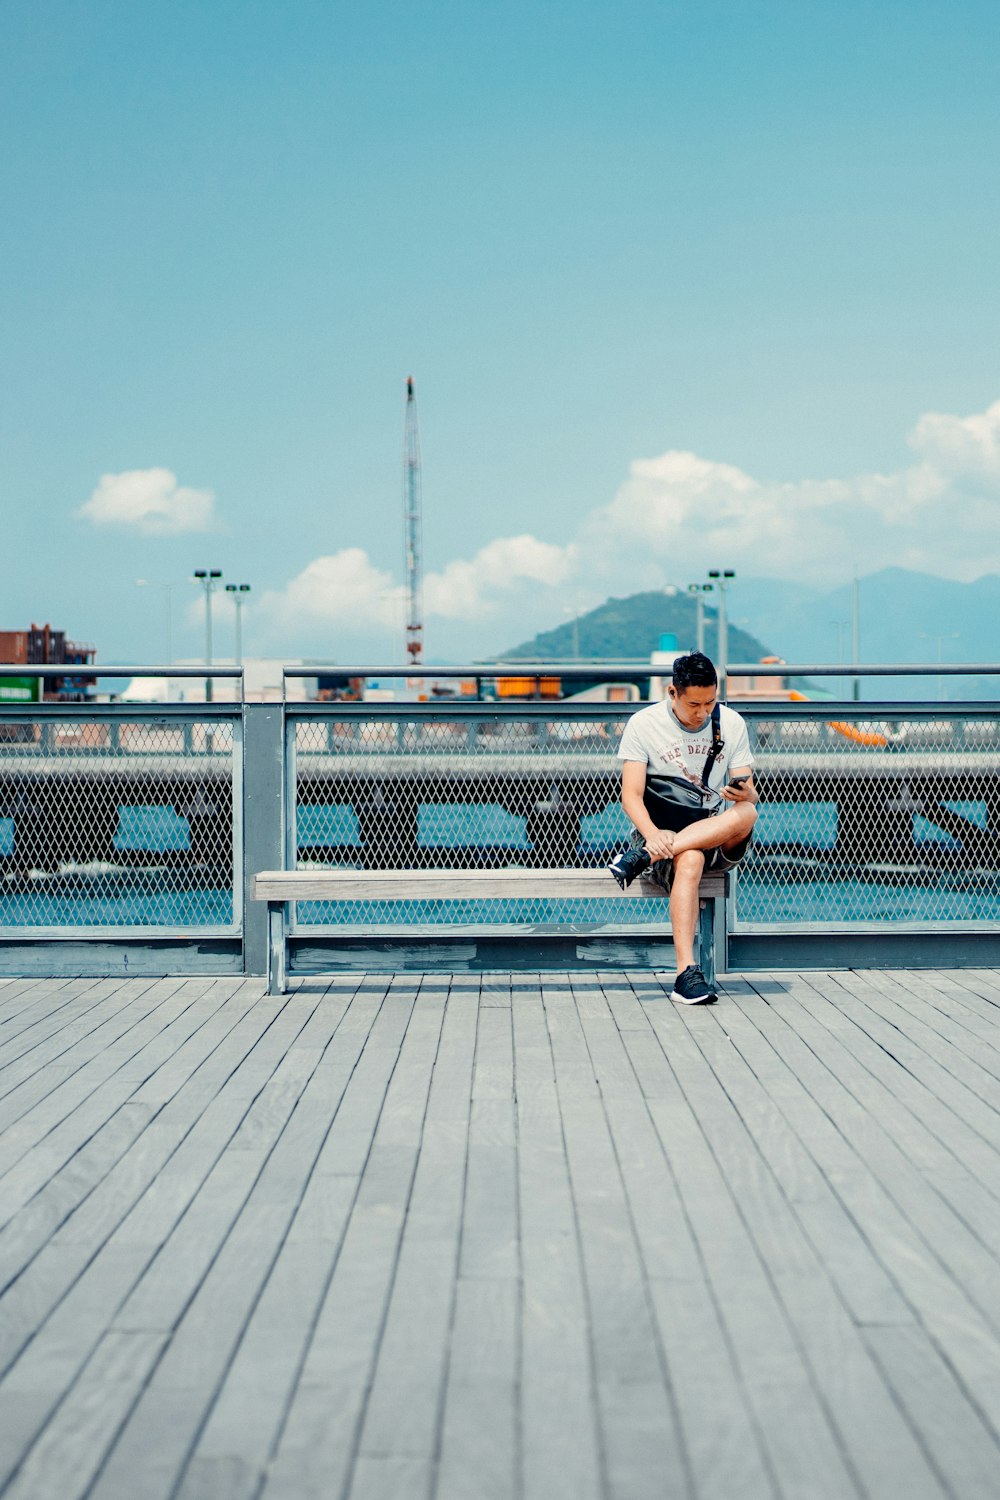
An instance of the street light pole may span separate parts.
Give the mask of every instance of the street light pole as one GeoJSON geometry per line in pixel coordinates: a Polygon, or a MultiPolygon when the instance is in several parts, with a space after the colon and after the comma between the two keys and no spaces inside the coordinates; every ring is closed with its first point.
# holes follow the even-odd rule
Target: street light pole
{"type": "Polygon", "coordinates": [[[704,603],[703,594],[714,590],[714,585],[709,583],[692,583],[687,586],[688,593],[695,596],[696,610],[696,650],[704,655],[705,645],[704,603]]]}
{"type": "Polygon", "coordinates": [[[727,590],[736,576],[735,570],[708,570],[708,578],[712,579],[720,594],[718,617],[718,657],[717,669],[719,684],[719,697],[724,700],[726,696],[726,670],[728,655],[728,623],[726,599],[727,590]]]}
{"type": "MultiPolygon", "coordinates": [[[[212,613],[211,596],[222,574],[221,570],[194,570],[193,578],[203,586],[205,603],[205,660],[207,668],[211,668],[213,658],[212,613]]],[[[213,686],[210,670],[205,679],[205,702],[213,701],[213,686]]]]}
{"type": "MultiPolygon", "coordinates": [[[[942,663],[943,657],[942,649],[944,640],[952,640],[960,638],[960,632],[949,632],[945,633],[921,633],[920,639],[935,640],[937,645],[936,658],[938,663],[942,663]]],[[[938,676],[936,680],[936,694],[939,701],[944,699],[943,676],[938,676]]]]}
{"type": "Polygon", "coordinates": [[[243,596],[251,591],[251,585],[244,583],[239,585],[233,584],[225,584],[225,591],[233,596],[233,602],[235,609],[235,665],[242,666],[243,659],[242,612],[244,601],[243,596]]]}
{"type": "MultiPolygon", "coordinates": [[[[860,604],[859,581],[856,576],[852,581],[851,613],[852,664],[858,665],[860,661],[860,604]]],[[[860,681],[859,677],[854,677],[852,683],[852,697],[855,702],[860,701],[860,681]]]]}

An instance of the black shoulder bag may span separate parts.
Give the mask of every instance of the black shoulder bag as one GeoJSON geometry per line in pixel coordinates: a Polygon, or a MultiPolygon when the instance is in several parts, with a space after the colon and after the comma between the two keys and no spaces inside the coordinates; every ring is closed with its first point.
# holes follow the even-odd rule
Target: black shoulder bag
{"type": "Polygon", "coordinates": [[[717,795],[709,790],[709,776],[724,747],[720,725],[720,706],[716,703],[711,716],[712,742],[705,761],[700,787],[680,777],[647,774],[643,798],[646,809],[658,829],[677,832],[692,823],[713,815],[713,809],[705,805],[706,797],[717,795]]]}

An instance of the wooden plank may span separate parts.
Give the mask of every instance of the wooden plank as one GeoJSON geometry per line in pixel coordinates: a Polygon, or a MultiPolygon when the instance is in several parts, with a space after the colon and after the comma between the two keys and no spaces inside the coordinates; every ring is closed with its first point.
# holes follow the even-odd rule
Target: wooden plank
{"type": "MultiPolygon", "coordinates": [[[[872,1038],[827,998],[835,981],[812,976],[797,989],[802,1018],[796,1028],[805,1036],[802,1026],[811,1021],[830,1034],[854,1061],[859,1072],[852,1074],[860,1088],[866,1074],[881,1085],[883,1096],[889,1100],[893,1110],[903,1109],[911,1120],[921,1122],[930,1140],[921,1153],[910,1129],[910,1154],[926,1174],[938,1168],[954,1176],[964,1171],[975,1177],[984,1191],[999,1195],[1000,1186],[994,1186],[998,1165],[995,1147],[958,1117],[940,1098],[882,1045],[873,1045],[872,1038]]],[[[823,1041],[819,1032],[815,1046],[823,1041]]],[[[837,1058],[836,1048],[828,1055],[837,1058]]]]}
{"type": "MultiPolygon", "coordinates": [[[[32,1143],[60,1123],[103,1082],[126,1067],[180,1025],[182,1016],[196,1014],[197,1001],[214,980],[199,981],[181,993],[175,980],[165,980],[153,985],[135,1006],[125,1007],[120,1018],[99,1027],[91,1036],[34,1071],[25,1070],[25,1078],[0,1106],[4,1132],[0,1170],[4,1170],[19,1158],[15,1145],[24,1137],[32,1143]]],[[[217,1003],[224,999],[225,991],[217,991],[217,1003]]],[[[169,1051],[176,1029],[165,1044],[169,1051]]]]}
{"type": "Polygon", "coordinates": [[[469,1130],[463,1227],[459,1273],[464,1278],[516,1278],[519,1273],[515,1112],[514,1108],[512,1011],[505,1008],[483,1008],[479,1014],[469,1130]]]}
{"type": "Polygon", "coordinates": [[[508,1500],[519,1491],[518,1470],[517,1390],[519,1306],[517,1282],[512,1279],[472,1280],[461,1278],[458,1283],[442,1428],[435,1500],[508,1500]]]}
{"type": "MultiPolygon", "coordinates": [[[[0,1231],[0,1285],[21,1272],[51,1237],[58,1244],[100,1245],[139,1196],[193,1123],[184,1097],[177,1108],[163,1108],[153,1126],[145,1126],[138,1135],[131,1129],[120,1136],[126,1148],[100,1180],[79,1168],[106,1131],[118,1132],[134,1110],[140,1119],[148,1119],[153,1112],[150,1106],[127,1104],[110,1117],[106,1125],[0,1231]]],[[[224,1035],[239,1019],[235,1013],[217,1024],[215,1034],[224,1035]]],[[[206,1021],[197,1025],[208,1048],[212,1039],[205,1029],[214,1011],[206,1004],[206,1021]]],[[[193,1058],[188,1066],[191,1071],[198,1065],[193,1058]]],[[[177,1088],[184,1082],[179,1076],[177,1088]]]]}
{"type": "Polygon", "coordinates": [[[14,1081],[18,1081],[35,1067],[45,1066],[65,1052],[81,1044],[102,1026],[116,1021],[123,1010],[131,1006],[156,985],[155,979],[128,980],[107,980],[94,984],[87,994],[73,999],[67,1006],[41,1016],[33,1025],[14,1035],[0,1048],[0,1094],[7,1092],[14,1081]]]}
{"type": "Polygon", "coordinates": [[[28,1452],[21,1468],[4,1492],[8,1500],[37,1500],[41,1496],[59,1496],[66,1500],[83,1500],[117,1429],[134,1402],[165,1343],[162,1335],[144,1332],[128,1333],[106,1332],[91,1361],[54,1418],[28,1452]]]}
{"type": "Polygon", "coordinates": [[[0,1213],[0,1223],[25,1203],[76,1156],[80,1143],[102,1127],[107,1119],[132,1096],[134,1084],[122,1067],[151,1042],[161,1046],[164,1034],[169,1036],[171,1023],[182,1019],[189,1007],[184,997],[167,997],[161,1001],[151,1000],[149,1013],[106,1048],[85,1060],[73,1074],[61,1081],[44,1102],[5,1133],[0,1159],[3,1163],[3,1207],[0,1213]],[[35,1145],[29,1157],[25,1152],[28,1145],[35,1145]]]}
{"type": "MultiPolygon", "coordinates": [[[[795,1214],[852,1316],[860,1323],[905,1324],[913,1322],[913,1311],[900,1295],[898,1288],[838,1196],[832,1179],[811,1155],[808,1104],[801,1111],[794,1106],[801,1075],[789,1064],[771,1034],[774,1028],[787,1027],[797,1036],[802,1034],[800,1017],[776,1016],[747,993],[748,987],[729,982],[726,988],[734,1003],[719,1020],[738,1055],[748,1067],[735,1073],[726,1067],[725,1051],[716,1046],[706,1055],[721,1070],[723,1085],[740,1110],[740,1117],[795,1214]]],[[[848,1157],[837,1164],[839,1175],[853,1170],[848,1157]]],[[[774,1234],[783,1235],[782,1217],[774,1221],[774,1234]]],[[[837,1107],[837,1122],[845,1120],[844,1109],[837,1107]]]]}
{"type": "Polygon", "coordinates": [[[913,1065],[941,1097],[946,1097],[954,1109],[988,1139],[997,1140],[1000,1129],[1000,1083],[981,1063],[965,1056],[943,1040],[930,1025],[906,1011],[893,999],[885,996],[872,976],[852,972],[842,976],[841,989],[864,1006],[864,1012],[853,1006],[851,1014],[857,1024],[873,1024],[883,1038],[889,1028],[899,1039],[907,1065],[913,1065]]]}
{"type": "MultiPolygon", "coordinates": [[[[601,1083],[603,1102],[650,1291],[656,1327],[694,1492],[758,1498],[775,1493],[746,1399],[735,1372],[678,1188],[661,1146],[621,1033],[597,1014],[581,1017],[601,1083]],[[619,1055],[612,1071],[598,1053],[619,1055]],[[614,1080],[611,1088],[604,1081],[605,1075],[614,1080]]],[[[649,1021],[633,998],[633,1004],[649,1034],[649,1021]]]]}
{"type": "Polygon", "coordinates": [[[912,1315],[831,1193],[823,1195],[824,1215],[818,1223],[808,1212],[809,1199],[820,1189],[815,1170],[778,1122],[767,1084],[778,1085],[782,1102],[795,1081],[774,1077],[764,1081],[756,1070],[765,1048],[751,1025],[737,1023],[728,1038],[722,1026],[732,1026],[729,1011],[689,1030],[732,1106],[702,1115],[703,1129],[741,1207],[745,1222],[768,1265],[778,1295],[851,1466],[868,1494],[886,1494],[894,1487],[907,1494],[944,1495],[913,1430],[902,1417],[892,1393],[857,1329],[855,1308],[862,1300],[869,1318],[912,1324],[912,1315]],[[837,1279],[828,1265],[831,1228],[847,1252],[837,1279]],[[851,1282],[853,1275],[863,1286],[860,1298],[851,1282]],[[762,1151],[774,1139],[779,1150],[762,1151]],[[772,1132],[761,1128],[770,1119],[772,1132]]]}
{"type": "Polygon", "coordinates": [[[556,1068],[556,1079],[589,1302],[596,1387],[609,1494],[621,1495],[685,1494],[690,1484],[653,1310],[648,1282],[613,1139],[599,1091],[594,1062],[568,985],[543,991],[556,1068]],[[564,1072],[560,1055],[571,1064],[564,1072]]]}
{"type": "Polygon", "coordinates": [[[400,985],[396,1003],[390,995],[379,1018],[387,1045],[364,1052],[384,1070],[379,1097],[386,1097],[386,1126],[377,1118],[355,1205],[320,1312],[264,1493],[341,1493],[349,1480],[364,1419],[366,1396],[378,1355],[379,1343],[396,1272],[401,1240],[414,1180],[418,1139],[411,1139],[409,1152],[398,1149],[402,1134],[417,1138],[431,1083],[435,1024],[439,1024],[440,1004],[427,1008],[416,1023],[412,1044],[402,1038],[415,1001],[400,985]],[[390,1027],[401,1022],[402,1029],[393,1042],[390,1027]]]}
{"type": "Polygon", "coordinates": [[[856,1044],[861,1032],[828,1031],[822,1024],[831,1011],[805,992],[797,1030],[876,1121],[887,1180],[895,1178],[898,1164],[893,1152],[899,1152],[905,1160],[904,1172],[919,1172],[921,1181],[930,1184],[962,1222],[961,1235],[969,1228],[995,1256],[1000,1252],[1000,1183],[996,1182],[996,1158],[992,1150],[903,1069],[893,1063],[883,1048],[856,1044]]]}
{"type": "Polygon", "coordinates": [[[594,1372],[583,1264],[555,1080],[555,1070],[543,1003],[537,990],[513,996],[518,1142],[519,1221],[522,1271],[520,1428],[522,1436],[522,1469],[525,1500],[596,1500],[603,1492],[594,1372]]]}
{"type": "Polygon", "coordinates": [[[65,1019],[70,1009],[76,1007],[84,993],[98,984],[97,980],[55,980],[33,979],[25,982],[28,993],[18,996],[19,1001],[0,999],[0,1060],[7,1054],[8,1044],[31,1029],[61,1015],[65,1019]]]}
{"type": "MultiPolygon", "coordinates": [[[[289,1407],[311,1331],[330,1281],[356,1197],[359,1178],[318,1171],[317,1164],[330,1123],[379,1010],[371,995],[357,1005],[351,993],[332,993],[322,1003],[344,1012],[282,1135],[282,1147],[307,1178],[292,1221],[235,1352],[178,1491],[179,1500],[215,1493],[210,1485],[223,1481],[234,1495],[256,1495],[289,1407]]],[[[283,1199],[288,1197],[284,1171],[278,1180],[283,1199]]]]}
{"type": "MultiPolygon", "coordinates": [[[[22,1428],[25,1441],[32,1435],[29,1419],[43,1425],[50,1410],[70,1387],[103,1333],[132,1301],[129,1290],[141,1285],[150,1265],[156,1266],[156,1275],[169,1284],[183,1280],[189,1263],[197,1262],[197,1246],[186,1253],[160,1252],[173,1226],[212,1167],[215,1157],[205,1133],[209,1124],[230,1138],[243,1112],[238,1105],[235,1112],[230,1108],[208,1109],[154,1184],[154,1190],[142,1196],[138,1211],[126,1218],[95,1257],[92,1243],[51,1241],[14,1286],[38,1329],[13,1366],[0,1392],[7,1386],[36,1393],[29,1412],[22,1413],[22,1428]],[[150,1202],[160,1213],[162,1232],[147,1235],[150,1202]],[[179,1184],[173,1195],[169,1192],[170,1167],[179,1184]]],[[[225,1159],[231,1169],[240,1161],[237,1153],[225,1159]]],[[[228,1076],[221,1093],[236,1087],[228,1076]]],[[[188,1294],[182,1285],[179,1293],[182,1304],[188,1294]]],[[[199,1253],[211,1257],[211,1246],[199,1253]]]]}
{"type": "Polygon", "coordinates": [[[711,1077],[687,1033],[688,1025],[714,1024],[711,1012],[685,1012],[658,1008],[650,1014],[663,1050],[665,1075],[648,1106],[676,1180],[706,1272],[767,1459],[780,1492],[840,1500],[860,1493],[790,1320],[773,1287],[769,1268],[745,1224],[738,1201],[722,1172],[705,1133],[706,1120],[732,1109],[723,1090],[711,1077]]]}
{"type": "Polygon", "coordinates": [[[957,1500],[995,1500],[1000,1462],[1000,1444],[971,1402],[943,1354],[922,1327],[868,1327],[863,1334],[903,1409],[909,1412],[930,1458],[949,1494],[957,1500]]]}
{"type": "Polygon", "coordinates": [[[922,1027],[926,1027],[956,1052],[972,1059],[995,1079],[1000,1079],[1000,1052],[995,1021],[991,1018],[979,1018],[963,1001],[954,999],[947,989],[930,983],[917,971],[900,975],[874,972],[866,976],[874,989],[912,1016],[922,1027]]]}
{"type": "MultiPolygon", "coordinates": [[[[784,1111],[902,1293],[933,1336],[941,1342],[985,1417],[1000,1431],[1000,1394],[986,1374],[997,1360],[996,1334],[984,1323],[984,1302],[972,1303],[979,1288],[968,1280],[967,1267],[993,1264],[992,1258],[917,1174],[900,1167],[894,1157],[891,1171],[877,1158],[878,1140],[873,1121],[850,1100],[841,1086],[789,1027],[771,1031],[772,1042],[785,1058],[799,1086],[783,1105],[784,1111]]],[[[785,1006],[781,1013],[795,1016],[794,1007],[785,1006]]]]}
{"type": "MultiPolygon", "coordinates": [[[[968,1081],[958,1078],[923,1046],[911,1041],[897,1014],[884,1018],[868,1002],[873,997],[856,975],[850,981],[856,1004],[840,983],[822,985],[822,992],[846,1018],[852,1021],[869,1043],[874,1043],[915,1078],[939,1108],[930,1108],[939,1124],[936,1133],[944,1140],[954,1139],[962,1144],[954,1149],[962,1157],[971,1150],[971,1159],[984,1166],[984,1185],[995,1193],[996,1172],[1000,1162],[1000,1123],[995,1111],[975,1092],[968,1081]]],[[[908,1080],[901,1080],[901,1088],[908,1087],[908,1080]]],[[[915,1032],[919,1025],[914,1021],[912,1027],[915,1032]]]]}
{"type": "Polygon", "coordinates": [[[961,983],[949,973],[930,971],[915,973],[911,971],[898,977],[902,990],[901,1003],[910,1008],[915,1005],[919,1008],[928,1002],[960,1026],[984,1041],[994,1051],[1000,1050],[1000,1037],[997,1032],[997,1005],[966,984],[961,983]]]}
{"type": "MultiPolygon", "coordinates": [[[[334,1033],[343,1012],[342,1006],[328,1006],[313,1031],[315,1047],[289,1046],[232,1139],[225,1160],[239,1165],[250,1189],[184,1309],[171,1317],[175,1333],[118,1440],[100,1482],[98,1494],[124,1493],[140,1464],[148,1487],[165,1495],[173,1492],[192,1447],[224,1381],[252,1313],[279,1254],[325,1134],[326,1122],[323,1108],[299,1108],[308,1094],[326,1043],[334,1033]]],[[[131,1298],[115,1320],[121,1327],[162,1317],[162,1309],[148,1294],[137,1307],[131,1298]]],[[[278,1331],[272,1353],[275,1364],[300,1361],[304,1340],[301,1325],[287,1347],[278,1331]]],[[[203,1221],[197,1228],[202,1243],[215,1239],[196,1201],[191,1213],[203,1221]]],[[[207,1210],[216,1218],[219,1177],[205,1184],[213,1199],[207,1210]]],[[[317,1093],[310,1104],[321,1103],[317,1093]]]]}
{"type": "Polygon", "coordinates": [[[362,1428],[352,1493],[365,1494],[365,1475],[376,1472],[370,1467],[379,1459],[431,1463],[436,1452],[454,1304],[461,1232],[471,1090],[477,1016],[474,1006],[448,1004],[439,985],[425,997],[423,986],[417,1000],[440,1008],[441,1026],[417,1161],[395,1275],[362,1428]]]}

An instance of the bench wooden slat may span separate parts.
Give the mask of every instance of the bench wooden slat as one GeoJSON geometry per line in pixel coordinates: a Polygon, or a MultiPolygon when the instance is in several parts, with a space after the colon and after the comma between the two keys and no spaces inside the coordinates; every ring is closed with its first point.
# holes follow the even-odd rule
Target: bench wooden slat
{"type": "MultiPolygon", "coordinates": [[[[637,880],[622,893],[606,869],[571,869],[427,870],[367,871],[347,869],[258,872],[254,880],[254,899],[268,902],[302,900],[510,899],[551,898],[583,899],[664,895],[662,888],[637,880]]],[[[726,895],[727,877],[724,872],[710,872],[701,879],[700,895],[706,899],[726,895]]]]}

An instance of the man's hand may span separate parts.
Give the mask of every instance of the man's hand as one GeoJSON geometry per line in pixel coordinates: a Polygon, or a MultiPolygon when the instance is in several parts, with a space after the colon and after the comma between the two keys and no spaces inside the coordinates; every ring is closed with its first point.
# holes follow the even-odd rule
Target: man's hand
{"type": "Polygon", "coordinates": [[[651,858],[654,861],[673,857],[674,833],[670,830],[655,830],[654,835],[645,839],[645,847],[651,858]]]}
{"type": "Polygon", "coordinates": [[[755,805],[758,801],[758,793],[753,784],[752,775],[748,767],[733,772],[730,782],[721,789],[721,795],[727,802],[734,803],[748,802],[755,805]],[[745,778],[740,786],[733,784],[738,778],[745,778]]]}

